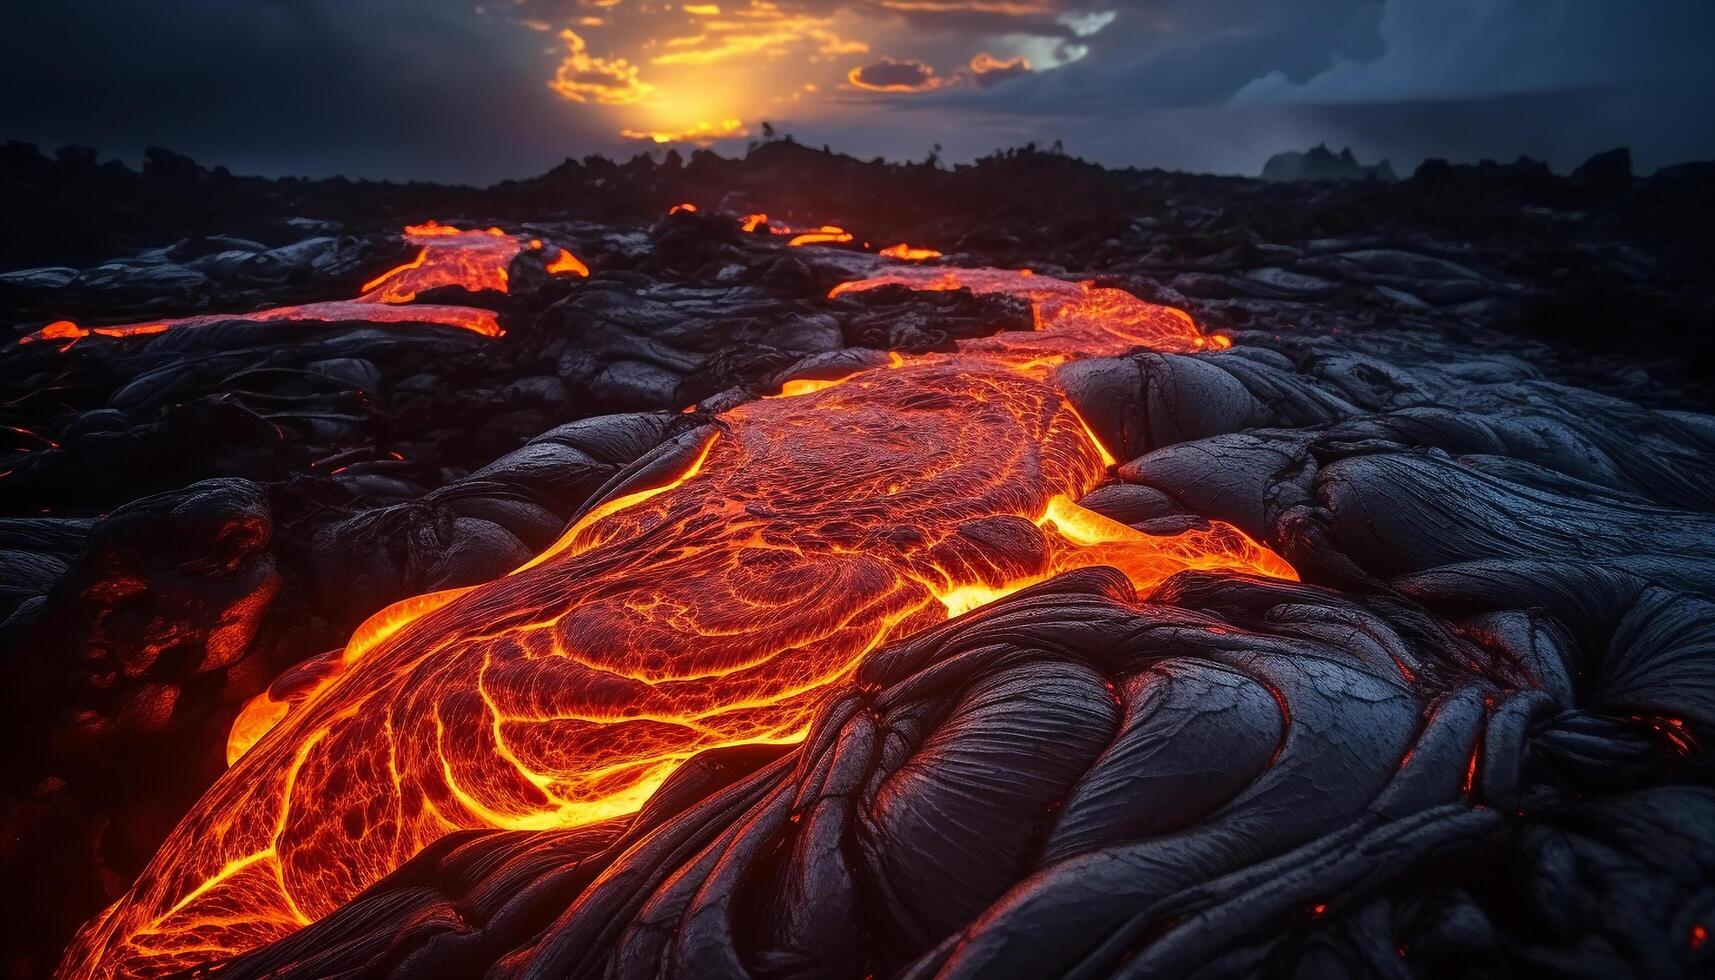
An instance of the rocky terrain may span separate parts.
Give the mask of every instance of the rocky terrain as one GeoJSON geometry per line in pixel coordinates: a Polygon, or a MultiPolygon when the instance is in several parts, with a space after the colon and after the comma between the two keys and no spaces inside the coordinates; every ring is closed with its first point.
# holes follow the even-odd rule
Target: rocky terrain
{"type": "Polygon", "coordinates": [[[1372,180],[1392,182],[1398,179],[1389,160],[1367,165],[1359,163],[1349,146],[1336,154],[1323,143],[1305,152],[1287,151],[1273,155],[1265,163],[1261,175],[1264,180],[1281,181],[1372,180]]]}
{"type": "MultiPolygon", "coordinates": [[[[230,976],[674,974],[1035,975],[1320,973],[1678,975],[1706,970],[1715,908],[1715,809],[1705,742],[1715,721],[1715,440],[1706,223],[1715,204],[1715,165],[1687,165],[1639,178],[1622,150],[1557,177],[1538,164],[1426,165],[1402,181],[1302,183],[1104,169],[1054,153],[1015,150],[968,166],[869,163],[776,140],[740,159],[586,160],[492,189],[241,178],[157,151],[140,172],[9,143],[0,155],[0,323],[10,331],[0,352],[0,638],[8,733],[0,793],[9,975],[50,971],[80,925],[120,901],[62,968],[80,976],[206,967],[230,976]],[[1059,533],[1006,495],[922,547],[960,548],[956,566],[1030,569],[1031,584],[930,627],[915,620],[821,689],[802,744],[720,746],[691,757],[637,809],[565,829],[507,829],[465,801],[454,833],[348,883],[317,922],[220,938],[178,933],[167,955],[115,924],[175,874],[173,840],[209,834],[195,807],[254,774],[313,710],[355,628],[402,599],[500,581],[608,507],[660,482],[776,393],[826,400],[863,385],[1045,325],[1083,294],[936,271],[1007,268],[1185,310],[1200,328],[1175,340],[1060,351],[1040,382],[1109,457],[1074,496],[1135,550],[1068,566],[1049,561],[1059,533]],[[433,246],[427,220],[505,241],[503,272],[361,304],[433,246]],[[1154,582],[1127,567],[1136,548],[1229,527],[1290,563],[1293,577],[1186,563],[1154,582]],[[251,758],[242,713],[272,709],[251,758]],[[877,253],[898,243],[927,251],[915,261],[877,253]]],[[[835,448],[883,426],[829,423],[835,448]]],[[[210,915],[184,887],[162,908],[210,915]]],[[[1018,449],[997,439],[971,446],[984,459],[1018,449]]]]}

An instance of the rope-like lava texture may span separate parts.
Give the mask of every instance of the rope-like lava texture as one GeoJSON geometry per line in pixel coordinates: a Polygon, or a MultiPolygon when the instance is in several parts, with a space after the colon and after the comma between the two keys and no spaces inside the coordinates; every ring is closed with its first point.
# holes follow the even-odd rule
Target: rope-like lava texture
{"type": "Polygon", "coordinates": [[[1278,353],[1241,334],[1231,353],[1141,354],[1068,366],[1059,380],[1095,433],[1130,460],[1084,506],[1157,532],[1220,517],[1274,547],[1318,586],[1210,572],[1183,572],[1139,599],[1123,576],[1098,568],[1070,572],[882,649],[823,707],[802,747],[726,749],[682,770],[639,816],[573,832],[465,834],[440,843],[325,920],[216,970],[226,977],[395,976],[1127,976],[1560,974],[1663,977],[1706,970],[1715,904],[1715,797],[1695,731],[1715,724],[1714,422],[1702,416],[1648,410],[1539,380],[1523,365],[1482,368],[1425,349],[1419,363],[1384,363],[1315,339],[1278,353]]]}

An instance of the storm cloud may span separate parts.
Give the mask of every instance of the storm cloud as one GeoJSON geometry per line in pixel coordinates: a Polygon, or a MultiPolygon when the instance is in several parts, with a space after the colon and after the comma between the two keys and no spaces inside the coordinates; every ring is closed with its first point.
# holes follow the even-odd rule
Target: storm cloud
{"type": "Polygon", "coordinates": [[[571,112],[546,85],[539,36],[475,12],[461,0],[161,0],[9,3],[0,40],[0,135],[57,145],[74,141],[132,158],[148,144],[168,146],[245,173],[490,179],[553,163],[567,151],[606,135],[571,112]]]}
{"type": "Polygon", "coordinates": [[[849,82],[856,87],[867,90],[889,92],[913,92],[928,91],[946,84],[947,80],[936,75],[935,70],[922,62],[910,59],[902,60],[884,59],[852,69],[848,75],[849,82]]]}
{"type": "Polygon", "coordinates": [[[1358,59],[1337,55],[1330,66],[1307,78],[1295,79],[1276,69],[1244,86],[1233,97],[1239,103],[1335,104],[1464,99],[1573,90],[1617,89],[1653,83],[1715,81],[1709,42],[1715,39],[1715,3],[1635,5],[1557,0],[1390,0],[1376,26],[1382,49],[1374,58],[1358,59]]]}
{"type": "Polygon", "coordinates": [[[78,141],[127,158],[156,143],[246,172],[489,180],[538,172],[568,154],[634,152],[639,140],[738,147],[761,122],[862,155],[915,156],[938,144],[955,160],[1014,143],[1064,141],[1069,151],[1107,162],[1253,173],[1272,151],[1329,141],[1408,170],[1422,157],[1543,157],[1562,169],[1600,148],[1629,143],[1643,168],[1715,153],[1708,98],[1715,80],[1706,52],[1715,40],[1715,7],[1704,0],[1665,0],[1632,6],[1595,0],[1038,0],[711,0],[680,4],[539,0],[472,8],[468,0],[93,0],[9,5],[0,43],[0,136],[55,145],[78,141]]]}

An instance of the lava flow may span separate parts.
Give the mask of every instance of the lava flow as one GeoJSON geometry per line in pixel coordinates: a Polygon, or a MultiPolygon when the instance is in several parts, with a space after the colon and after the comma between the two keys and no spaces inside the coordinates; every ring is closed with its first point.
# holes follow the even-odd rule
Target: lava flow
{"type": "MultiPolygon", "coordinates": [[[[853,234],[838,226],[825,224],[813,229],[795,228],[789,225],[771,223],[766,213],[745,214],[740,220],[741,230],[747,233],[761,232],[773,235],[791,236],[787,245],[796,246],[851,243],[854,239],[853,234]]],[[[670,209],[670,214],[682,211],[697,211],[696,205],[682,204],[670,209]]],[[[925,258],[931,256],[923,255],[914,258],[925,258]]],[[[907,248],[902,244],[896,248],[907,248]]],[[[893,254],[885,250],[883,254],[893,254]]]]}
{"type": "Polygon", "coordinates": [[[868,651],[1069,568],[1112,564],[1145,589],[1184,569],[1222,569],[1292,578],[1285,562],[1235,529],[1218,523],[1170,537],[1152,537],[1083,509],[1075,501],[1099,483],[1113,461],[1053,382],[1053,367],[1071,358],[1118,353],[1139,346],[1184,352],[1216,346],[1184,314],[1114,291],[1017,272],[906,268],[840,288],[841,293],[887,284],[1010,292],[1033,300],[1039,329],[964,342],[956,353],[889,358],[840,381],[742,405],[687,436],[658,466],[665,475],[590,509],[548,550],[509,576],[480,586],[413,599],[378,613],[291,703],[261,701],[234,730],[234,763],[172,833],[128,894],[82,931],[61,968],[65,976],[155,976],[219,959],[284,935],[325,914],[447,832],[467,828],[545,829],[586,824],[633,812],[680,762],[713,746],[799,740],[820,694],[849,676],[868,651]]]}
{"type": "Polygon", "coordinates": [[[937,250],[912,246],[902,242],[895,245],[880,249],[878,253],[882,256],[907,261],[924,261],[942,257],[943,253],[937,250]]]}
{"type": "MultiPolygon", "coordinates": [[[[454,285],[470,292],[507,291],[509,262],[524,248],[519,239],[497,228],[470,232],[432,221],[404,229],[405,238],[420,249],[416,257],[366,283],[357,299],[296,305],[238,314],[209,314],[116,325],[84,327],[67,320],[56,321],[20,339],[20,344],[54,340],[74,342],[92,334],[109,337],[141,336],[229,321],[359,321],[377,323],[431,323],[460,328],[491,337],[502,334],[496,314],[491,310],[450,304],[412,304],[421,292],[454,285]]],[[[563,248],[547,266],[549,273],[588,276],[588,267],[563,248]]]]}

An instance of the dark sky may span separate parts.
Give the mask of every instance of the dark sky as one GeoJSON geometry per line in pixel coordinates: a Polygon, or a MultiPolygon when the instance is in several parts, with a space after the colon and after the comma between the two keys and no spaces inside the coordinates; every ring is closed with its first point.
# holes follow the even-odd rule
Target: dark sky
{"type": "Polygon", "coordinates": [[[487,0],[488,9],[466,0],[17,0],[0,13],[0,136],[54,145],[75,141],[133,160],[146,144],[162,144],[242,172],[484,181],[538,173],[567,155],[634,152],[674,137],[738,151],[766,118],[805,141],[868,156],[921,157],[935,143],[964,160],[997,147],[1062,139],[1069,151],[1105,162],[1254,174],[1271,152],[1326,141],[1409,170],[1426,155],[1468,159],[1535,155],[1564,170],[1596,150],[1630,144],[1641,169],[1715,155],[1715,0],[721,0],[487,0]]]}

